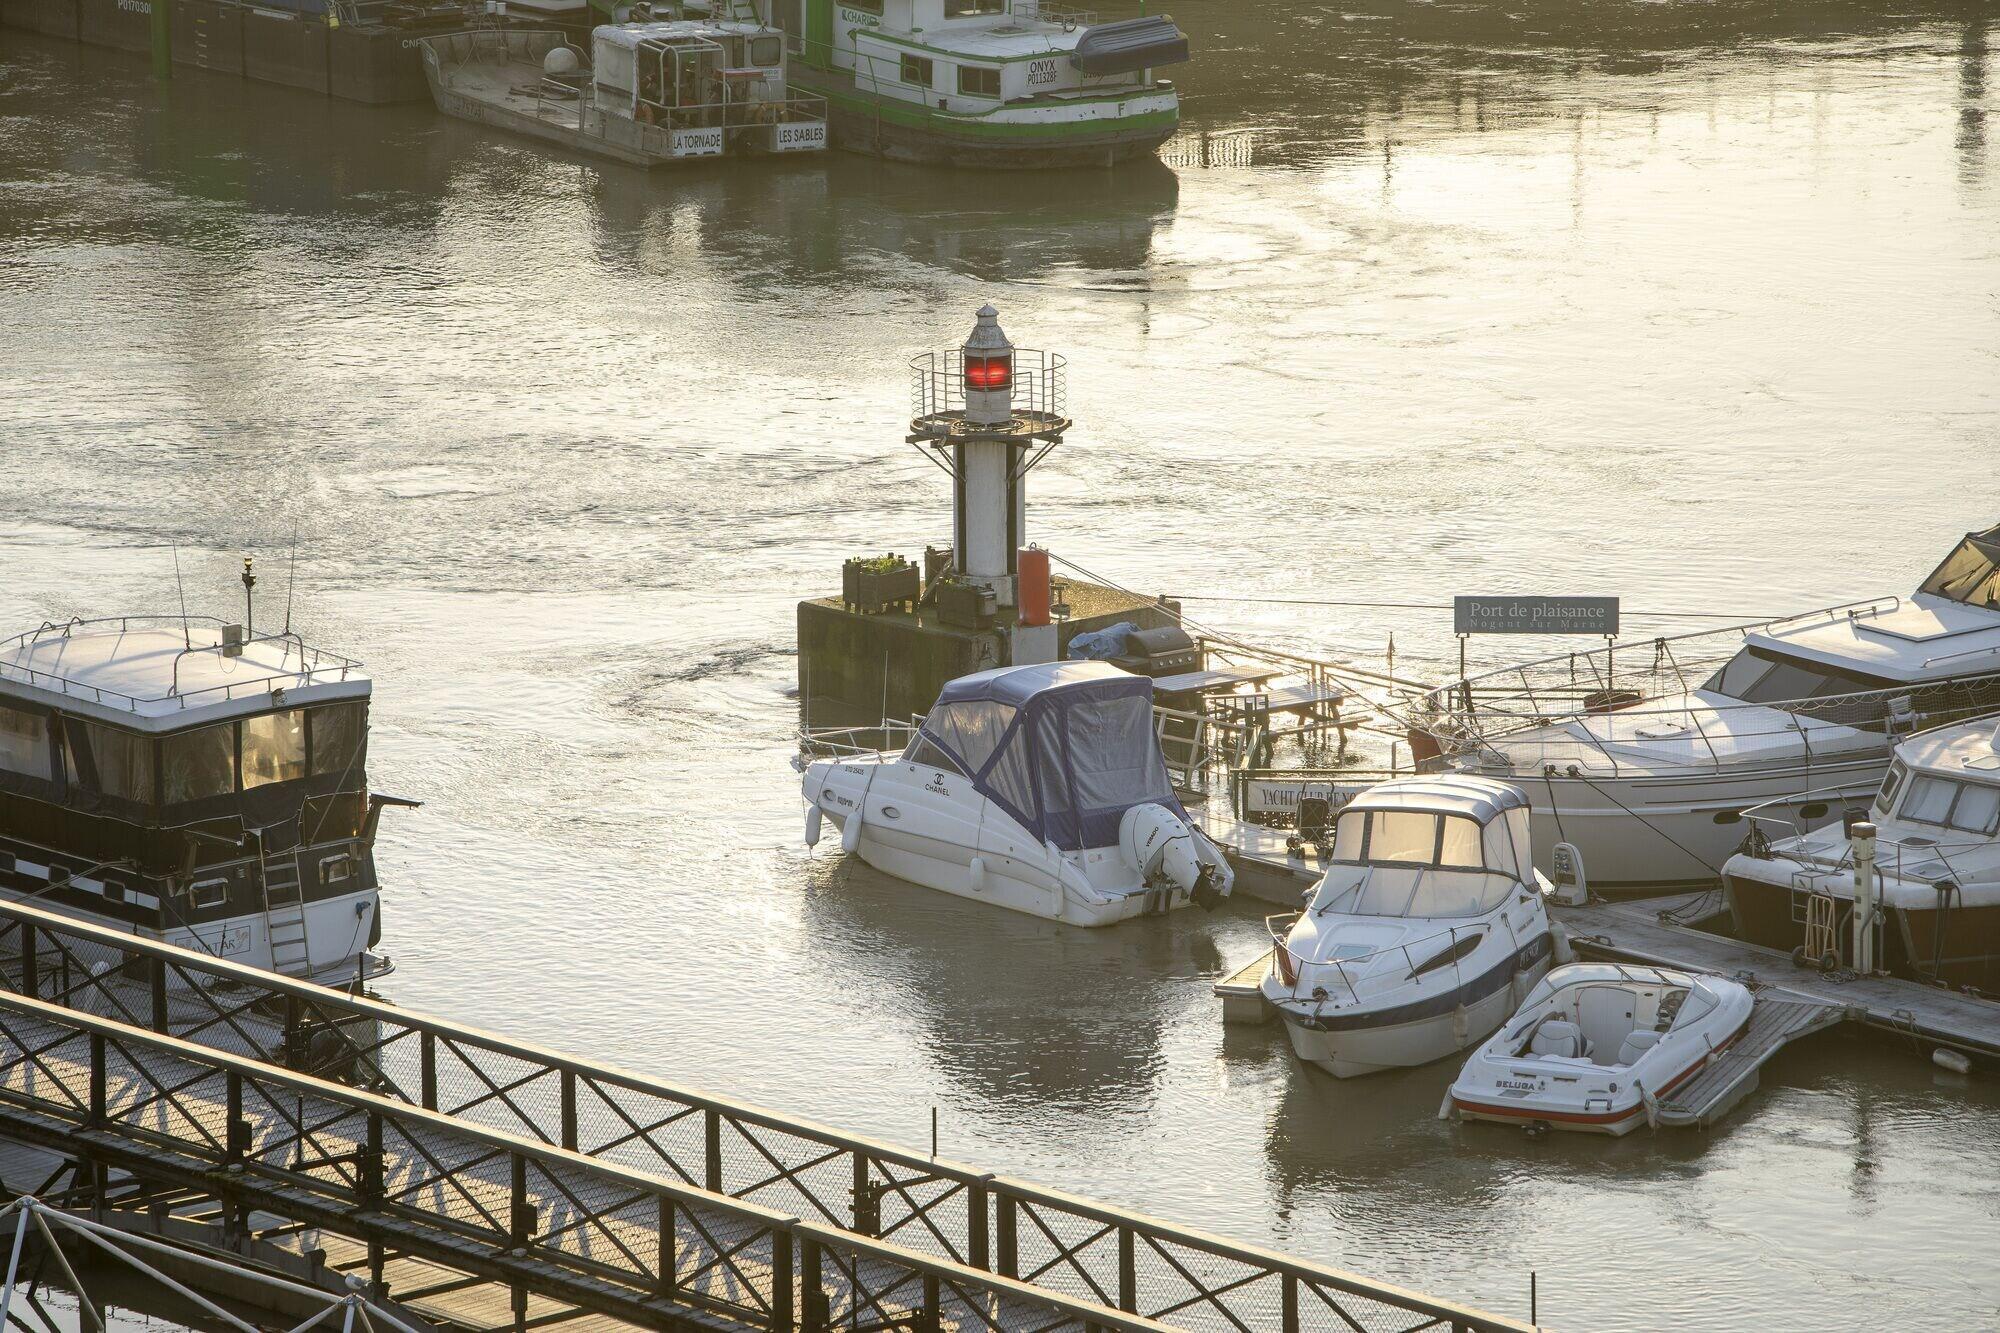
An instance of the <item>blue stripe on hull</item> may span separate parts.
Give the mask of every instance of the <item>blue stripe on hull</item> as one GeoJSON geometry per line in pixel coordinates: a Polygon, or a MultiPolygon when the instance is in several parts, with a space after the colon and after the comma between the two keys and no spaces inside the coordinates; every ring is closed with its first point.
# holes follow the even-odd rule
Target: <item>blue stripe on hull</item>
{"type": "Polygon", "coordinates": [[[1319,1016],[1295,1012],[1291,1008],[1280,1006],[1286,1020],[1308,1030],[1334,1032],[1390,1026],[1445,1014],[1482,1001],[1510,984],[1515,973],[1532,968],[1552,956],[1552,936],[1546,931],[1520,947],[1515,954],[1487,972],[1453,990],[1395,1008],[1319,1016]]]}

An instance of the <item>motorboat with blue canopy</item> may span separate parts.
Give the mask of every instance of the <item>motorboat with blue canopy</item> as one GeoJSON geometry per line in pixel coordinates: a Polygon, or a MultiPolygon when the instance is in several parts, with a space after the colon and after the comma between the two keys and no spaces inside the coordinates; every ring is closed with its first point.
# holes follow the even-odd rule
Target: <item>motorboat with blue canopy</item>
{"type": "Polygon", "coordinates": [[[843,847],[879,869],[926,886],[1077,924],[1100,925],[1193,902],[1209,905],[1230,891],[1234,879],[1219,849],[1191,825],[1168,777],[1155,729],[1151,680],[1099,662],[1066,661],[989,670],[950,681],[908,747],[898,754],[844,755],[807,766],[808,841],[816,841],[821,819],[830,817],[841,830],[843,847]]]}

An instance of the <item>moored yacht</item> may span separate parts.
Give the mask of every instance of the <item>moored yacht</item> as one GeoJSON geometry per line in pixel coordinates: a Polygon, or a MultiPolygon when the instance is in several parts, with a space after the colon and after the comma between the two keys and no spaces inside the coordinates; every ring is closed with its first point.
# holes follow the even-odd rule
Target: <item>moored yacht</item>
{"type": "Polygon", "coordinates": [[[889,874],[949,893],[1076,925],[1100,926],[1193,903],[1209,907],[1233,889],[1233,874],[1218,847],[1190,825],[1170,783],[1154,729],[1151,680],[1099,662],[1072,661],[994,669],[949,682],[908,747],[900,753],[848,754],[809,763],[803,781],[809,845],[817,842],[824,819],[840,830],[842,850],[889,874]]]}
{"type": "Polygon", "coordinates": [[[337,985],[382,974],[387,961],[369,954],[382,935],[372,846],[382,805],[414,803],[369,794],[365,772],[371,683],[355,661],[310,647],[295,633],[246,638],[238,627],[197,617],[129,617],[46,625],[0,644],[0,894],[241,963],[337,985]]]}
{"type": "MultiPolygon", "coordinates": [[[[1864,812],[1874,831],[1872,847],[1875,959],[1894,975],[2000,994],[2000,725],[1990,717],[1919,733],[1897,745],[1890,769],[1864,812]]],[[[1756,838],[1724,866],[1724,885],[1736,935],[1751,942],[1789,951],[1801,962],[1851,963],[1856,883],[1855,844],[1839,821],[1816,830],[1756,838]]],[[[1761,812],[1752,812],[1753,824],[1761,830],[1771,826],[1761,812]]]]}
{"type": "Polygon", "coordinates": [[[1341,1077],[1428,1063],[1465,1049],[1497,1028],[1550,965],[1556,946],[1543,898],[1549,887],[1532,865],[1528,801],[1517,788],[1481,777],[1454,774],[1393,779],[1372,787],[1340,809],[1324,874],[1305,908],[1276,943],[1273,965],[1262,983],[1263,996],[1280,1014],[1299,1058],[1341,1077]]]}
{"type": "Polygon", "coordinates": [[[1630,896],[1712,884],[1745,836],[1744,810],[1780,808],[1807,828],[1824,823],[1879,787],[1898,737],[2000,707],[2000,526],[1969,534],[1914,593],[1721,632],[1616,645],[1489,673],[1426,697],[1410,720],[1412,749],[1430,764],[1519,783],[1534,805],[1535,834],[1543,849],[1567,841],[1582,851],[1598,893],[1630,896]]]}

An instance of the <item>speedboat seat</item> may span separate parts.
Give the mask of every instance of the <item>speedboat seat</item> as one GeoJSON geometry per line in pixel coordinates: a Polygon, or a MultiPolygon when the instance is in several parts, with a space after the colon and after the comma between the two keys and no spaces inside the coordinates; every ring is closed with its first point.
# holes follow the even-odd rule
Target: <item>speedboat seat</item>
{"type": "Polygon", "coordinates": [[[1550,1019],[1538,1025],[1530,1044],[1530,1054],[1578,1058],[1587,1056],[1588,1048],[1578,1025],[1565,1019],[1550,1019]]]}
{"type": "Polygon", "coordinates": [[[1628,1066],[1637,1062],[1644,1054],[1655,1046],[1662,1036],[1659,1032],[1648,1029],[1634,1031],[1627,1036],[1620,1045],[1615,1063],[1622,1066],[1628,1066]]]}

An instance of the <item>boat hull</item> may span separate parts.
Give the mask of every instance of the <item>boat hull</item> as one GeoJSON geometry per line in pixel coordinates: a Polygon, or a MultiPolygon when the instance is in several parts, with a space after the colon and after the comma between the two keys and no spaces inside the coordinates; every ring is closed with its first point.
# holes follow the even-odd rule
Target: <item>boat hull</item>
{"type": "Polygon", "coordinates": [[[1144,916],[1156,916],[1187,904],[1187,895],[1177,890],[1144,891],[1100,903],[1081,902],[1044,870],[1015,863],[1004,868],[985,866],[976,874],[947,850],[927,851],[906,845],[893,845],[863,829],[854,852],[871,867],[903,880],[974,901],[1076,926],[1101,927],[1144,916]]]}
{"type": "Polygon", "coordinates": [[[1740,848],[1750,827],[1741,811],[1771,802],[1764,814],[1791,817],[1801,830],[1837,821],[1848,806],[1865,806],[1881,784],[1891,758],[1887,750],[1823,766],[1748,769],[1687,775],[1609,778],[1509,777],[1529,796],[1537,867],[1550,874],[1553,848],[1564,841],[1579,849],[1591,891],[1605,898],[1634,898],[1715,885],[1725,862],[1740,848]]]}
{"type": "Polygon", "coordinates": [[[1316,1017],[1298,1005],[1277,1002],[1293,1051],[1300,1060],[1342,1079],[1398,1068],[1421,1066],[1452,1056],[1480,1042],[1495,1032],[1552,964],[1554,938],[1545,932],[1517,951],[1511,960],[1451,993],[1408,1006],[1370,1012],[1316,1017]]]}
{"type": "MultiPolygon", "coordinates": [[[[1992,993],[2000,989],[2000,905],[1969,905],[1945,898],[1943,908],[1885,901],[1877,955],[1879,964],[1896,976],[1992,993]]],[[[1733,862],[1723,882],[1736,936],[1748,942],[1790,953],[1804,947],[1804,890],[1790,883],[1790,862],[1755,862],[1746,857],[1733,862]]],[[[1835,952],[1845,961],[1851,946],[1854,883],[1851,874],[1815,875],[1813,888],[1836,899],[1835,952]]],[[[1935,896],[1925,885],[1913,897],[1935,896]]]]}

